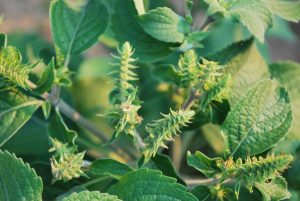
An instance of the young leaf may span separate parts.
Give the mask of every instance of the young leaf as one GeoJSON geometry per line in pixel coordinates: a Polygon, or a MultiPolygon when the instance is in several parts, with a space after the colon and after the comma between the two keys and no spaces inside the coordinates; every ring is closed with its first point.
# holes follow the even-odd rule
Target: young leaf
{"type": "Polygon", "coordinates": [[[89,169],[89,173],[99,176],[104,175],[108,175],[114,178],[119,180],[122,176],[131,171],[133,171],[133,169],[125,164],[124,164],[112,159],[98,159],[92,163],[89,169]]]}
{"type": "Polygon", "coordinates": [[[268,67],[264,60],[260,54],[252,38],[248,40],[239,42],[232,45],[220,51],[209,57],[209,59],[220,62],[222,65],[226,65],[226,68],[224,68],[225,73],[232,75],[232,83],[230,96],[229,100],[232,106],[247,92],[249,88],[254,86],[257,82],[263,78],[269,78],[268,67]]]}
{"type": "Polygon", "coordinates": [[[4,49],[7,45],[7,35],[3,33],[0,33],[0,51],[3,47],[4,49]]]}
{"type": "Polygon", "coordinates": [[[54,81],[55,76],[54,73],[54,59],[52,59],[50,63],[46,66],[42,73],[40,78],[39,79],[37,85],[37,89],[36,87],[35,91],[41,94],[50,90],[54,81]]]}
{"type": "Polygon", "coordinates": [[[222,159],[220,158],[210,158],[198,151],[193,154],[193,156],[189,151],[187,154],[187,161],[189,166],[193,167],[208,177],[212,177],[218,173],[220,173],[220,170],[218,166],[217,165],[217,161],[222,161],[222,159]]]}
{"type": "Polygon", "coordinates": [[[16,89],[10,91],[0,91],[0,95],[1,99],[0,100],[0,147],[13,136],[31,117],[33,114],[42,103],[42,102],[27,96],[16,89]]]}
{"type": "Polygon", "coordinates": [[[256,86],[248,91],[244,97],[234,106],[227,116],[222,126],[222,130],[225,140],[227,153],[236,157],[244,157],[261,153],[266,150],[275,145],[278,141],[282,140],[287,133],[291,125],[292,119],[292,115],[289,95],[284,87],[279,86],[277,82],[269,80],[266,80],[261,82],[256,86]]]}
{"type": "Polygon", "coordinates": [[[63,198],[61,201],[122,201],[115,196],[111,195],[110,195],[106,193],[101,193],[97,191],[84,191],[77,193],[75,192],[68,196],[63,198]]]}
{"type": "Polygon", "coordinates": [[[112,16],[112,29],[114,32],[116,39],[121,43],[128,41],[135,47],[135,56],[139,58],[140,61],[155,61],[160,60],[165,57],[171,52],[170,48],[170,44],[165,43],[157,40],[152,37],[146,33],[145,33],[143,29],[138,22],[136,18],[138,14],[133,0],[124,0],[120,1],[115,1],[114,6],[114,12],[112,16]]]}
{"type": "Polygon", "coordinates": [[[283,177],[279,176],[273,179],[269,182],[256,183],[255,186],[262,194],[263,198],[263,201],[278,201],[283,200],[290,199],[291,195],[287,188],[287,183],[283,177]]]}
{"type": "Polygon", "coordinates": [[[293,123],[291,128],[289,131],[290,134],[287,137],[291,139],[300,139],[300,123],[296,123],[300,121],[300,88],[299,90],[300,81],[299,77],[300,73],[300,64],[294,62],[288,61],[281,61],[270,65],[269,68],[271,75],[272,78],[276,78],[279,82],[287,88],[290,94],[291,98],[291,102],[293,114],[293,123]]]}
{"type": "Polygon", "coordinates": [[[55,0],[51,2],[50,11],[50,16],[53,39],[56,45],[59,49],[65,56],[67,55],[78,54],[87,49],[95,43],[97,42],[99,36],[105,31],[108,21],[108,12],[105,6],[102,1],[96,0],[89,0],[81,1],[78,5],[73,2],[69,0],[55,0]]]}
{"type": "Polygon", "coordinates": [[[268,7],[273,14],[277,15],[282,18],[286,20],[294,22],[298,22],[300,19],[300,11],[299,13],[300,7],[300,1],[295,1],[273,0],[267,0],[265,1],[268,7]]]}
{"type": "Polygon", "coordinates": [[[166,7],[159,7],[139,16],[139,22],[142,27],[143,27],[144,31],[150,35],[154,38],[160,41],[172,43],[182,43],[184,40],[184,33],[182,33],[179,29],[180,17],[170,9],[166,7]]]}
{"type": "Polygon", "coordinates": [[[178,200],[191,201],[198,201],[192,194],[188,192],[186,188],[180,184],[176,183],[176,179],[170,177],[164,176],[159,171],[144,169],[139,170],[130,172],[123,176],[120,181],[109,189],[109,193],[116,195],[124,201],[130,201],[134,200],[139,201],[148,201],[165,200],[174,201],[178,200]]]}
{"type": "Polygon", "coordinates": [[[157,120],[153,123],[148,125],[147,130],[149,134],[149,135],[144,141],[146,145],[144,152],[145,162],[148,162],[151,157],[155,155],[159,148],[159,147],[163,147],[166,148],[165,142],[173,140],[173,137],[180,131],[180,127],[182,126],[186,126],[187,122],[188,124],[194,115],[196,113],[192,110],[186,111],[180,109],[179,111],[173,111],[171,110],[169,115],[163,114],[164,118],[157,120]]]}
{"type": "Polygon", "coordinates": [[[42,201],[42,196],[43,184],[41,178],[37,176],[35,171],[29,167],[29,165],[23,162],[22,159],[18,159],[14,154],[10,154],[9,152],[5,151],[4,152],[0,151],[0,162],[1,166],[0,171],[0,200],[6,201],[7,200],[15,200],[15,201],[19,200],[42,201]]]}

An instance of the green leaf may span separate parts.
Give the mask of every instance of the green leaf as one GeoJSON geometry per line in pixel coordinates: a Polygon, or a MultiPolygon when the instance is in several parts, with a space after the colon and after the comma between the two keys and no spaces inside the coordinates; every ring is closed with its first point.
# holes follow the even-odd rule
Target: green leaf
{"type": "Polygon", "coordinates": [[[41,104],[42,102],[38,100],[29,97],[21,93],[20,91],[15,90],[13,91],[1,91],[0,94],[1,99],[0,100],[0,147],[7,141],[26,123],[41,104]]]}
{"type": "Polygon", "coordinates": [[[299,89],[300,83],[300,64],[294,62],[288,61],[280,61],[270,65],[269,68],[271,75],[271,77],[277,79],[280,83],[286,87],[290,94],[291,98],[291,102],[293,114],[293,123],[291,128],[289,131],[290,134],[288,136],[289,139],[300,139],[300,124],[298,123],[300,120],[300,87],[299,89]]]}
{"type": "Polygon", "coordinates": [[[182,178],[180,176],[173,165],[172,161],[169,156],[162,154],[156,154],[155,157],[151,158],[150,164],[152,161],[153,163],[153,165],[165,175],[171,177],[176,178],[178,183],[185,185],[187,185],[186,184],[182,178]]]}
{"type": "Polygon", "coordinates": [[[3,47],[4,49],[7,45],[7,35],[3,33],[0,33],[0,51],[3,47]]]}
{"type": "Polygon", "coordinates": [[[211,193],[209,188],[208,187],[208,186],[199,185],[197,186],[196,187],[192,189],[191,193],[200,201],[206,201],[210,196],[211,198],[211,193]]]}
{"type": "Polygon", "coordinates": [[[14,154],[10,154],[9,152],[5,151],[4,152],[0,151],[0,162],[1,166],[0,171],[0,200],[6,201],[7,200],[12,200],[17,201],[21,200],[40,201],[42,200],[42,196],[43,184],[41,178],[37,176],[35,171],[28,166],[30,165],[23,163],[22,159],[18,159],[14,154]]]}
{"type": "Polygon", "coordinates": [[[288,199],[290,199],[291,195],[287,188],[287,183],[283,177],[279,176],[269,181],[271,182],[256,183],[255,186],[262,194],[263,198],[263,201],[278,201],[288,199]]]}
{"type": "Polygon", "coordinates": [[[220,13],[219,12],[221,13],[226,11],[227,10],[223,7],[224,6],[220,4],[219,0],[204,0],[204,1],[207,5],[206,11],[207,15],[211,16],[212,15],[216,13],[220,13]]]}
{"type": "Polygon", "coordinates": [[[143,27],[144,31],[150,35],[154,38],[160,41],[172,43],[182,43],[184,40],[184,35],[179,29],[180,17],[169,8],[165,7],[159,7],[139,16],[139,22],[142,27],[143,27]]]}
{"type": "Polygon", "coordinates": [[[190,193],[187,190],[183,185],[176,183],[176,179],[170,177],[164,176],[158,171],[145,169],[141,169],[136,171],[130,172],[123,176],[121,180],[116,184],[109,189],[109,192],[116,195],[124,201],[133,201],[131,200],[140,201],[162,201],[160,200],[169,201],[176,201],[180,200],[189,201],[197,201],[197,199],[190,193]]]}
{"type": "Polygon", "coordinates": [[[37,89],[36,87],[35,91],[41,94],[50,90],[53,84],[54,80],[54,59],[52,59],[50,63],[46,66],[42,73],[40,78],[39,79],[37,85],[37,89]]]}
{"type": "Polygon", "coordinates": [[[272,24],[272,14],[268,9],[266,6],[265,2],[261,0],[240,0],[234,2],[232,7],[225,14],[226,17],[240,22],[247,27],[250,32],[257,38],[261,41],[259,42],[264,42],[264,35],[266,31],[272,24]]]}
{"type": "Polygon", "coordinates": [[[170,48],[170,44],[165,43],[157,40],[152,37],[146,33],[145,33],[143,29],[138,22],[136,18],[138,14],[133,0],[124,0],[115,2],[114,13],[112,16],[112,29],[114,32],[115,36],[119,43],[123,43],[129,41],[135,49],[135,53],[134,57],[138,58],[142,61],[150,62],[160,60],[165,57],[171,52],[170,48]]]}
{"type": "Polygon", "coordinates": [[[222,125],[222,130],[225,140],[227,154],[237,157],[244,157],[261,153],[265,151],[273,146],[285,137],[291,125],[292,117],[290,98],[285,88],[278,85],[277,82],[270,80],[264,80],[248,91],[234,107],[230,111],[222,125]]]}
{"type": "Polygon", "coordinates": [[[89,169],[89,173],[99,176],[104,175],[108,175],[116,179],[120,179],[122,176],[131,171],[133,171],[133,169],[125,164],[124,164],[112,159],[98,159],[92,163],[89,169]]]}
{"type": "Polygon", "coordinates": [[[210,158],[205,155],[199,151],[198,151],[193,154],[192,155],[189,151],[187,154],[187,161],[189,166],[193,167],[208,177],[212,177],[216,174],[220,172],[220,170],[217,165],[217,161],[219,160],[222,161],[222,159],[220,158],[210,158]]]}
{"type": "Polygon", "coordinates": [[[53,139],[55,139],[59,141],[64,144],[66,143],[71,146],[75,145],[75,140],[77,136],[77,134],[75,131],[71,130],[68,128],[58,110],[56,110],[56,115],[52,118],[51,119],[48,129],[48,135],[53,139]]]}
{"type": "Polygon", "coordinates": [[[249,38],[249,40],[239,42],[232,45],[220,51],[209,57],[209,59],[220,62],[222,64],[228,66],[224,70],[229,74],[230,74],[232,78],[231,95],[229,100],[231,105],[233,105],[247,92],[249,88],[254,86],[261,79],[269,77],[268,71],[268,67],[264,60],[260,54],[253,40],[249,38]]]}
{"type": "Polygon", "coordinates": [[[63,198],[61,201],[122,201],[115,196],[111,195],[110,195],[106,193],[101,193],[97,191],[84,191],[77,193],[75,192],[68,196],[63,198]]]}
{"type": "Polygon", "coordinates": [[[265,1],[268,7],[273,14],[277,15],[282,18],[286,20],[294,22],[298,22],[300,19],[300,1],[281,0],[267,0],[265,1]]]}
{"type": "Polygon", "coordinates": [[[69,0],[55,0],[51,2],[50,11],[50,16],[53,39],[55,43],[62,53],[66,55],[78,54],[87,49],[95,43],[97,42],[98,38],[105,30],[108,23],[108,12],[105,6],[102,1],[96,0],[91,0],[81,1],[78,6],[73,2],[69,0]]]}

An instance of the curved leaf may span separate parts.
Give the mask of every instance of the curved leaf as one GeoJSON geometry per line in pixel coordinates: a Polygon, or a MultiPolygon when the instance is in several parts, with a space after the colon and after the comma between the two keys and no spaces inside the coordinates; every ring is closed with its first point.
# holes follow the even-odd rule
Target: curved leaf
{"type": "Polygon", "coordinates": [[[141,169],[136,171],[130,172],[123,176],[122,179],[109,190],[111,193],[117,195],[121,199],[125,201],[163,201],[176,201],[180,200],[189,201],[198,201],[191,193],[187,192],[187,190],[183,185],[176,183],[176,179],[170,177],[164,176],[158,171],[145,169],[141,169]]]}
{"type": "Polygon", "coordinates": [[[142,27],[143,27],[144,31],[156,39],[164,42],[177,43],[182,43],[184,40],[184,34],[179,30],[179,26],[180,20],[179,16],[170,9],[166,7],[159,7],[139,16],[139,22],[142,27]]]}
{"type": "Polygon", "coordinates": [[[165,43],[157,40],[148,35],[139,24],[136,18],[138,14],[135,7],[133,0],[121,0],[123,1],[116,0],[114,7],[114,13],[112,17],[112,29],[114,32],[115,36],[119,43],[123,43],[129,41],[131,45],[135,48],[135,56],[139,58],[142,61],[154,61],[159,60],[167,56],[171,52],[170,48],[170,44],[165,43]]]}
{"type": "Polygon", "coordinates": [[[4,152],[0,151],[0,165],[1,163],[0,170],[0,200],[6,201],[9,200],[20,201],[18,200],[42,201],[42,194],[43,186],[41,178],[37,176],[34,170],[30,168],[28,164],[24,164],[23,160],[16,158],[15,154],[11,154],[5,150],[4,152]]]}
{"type": "Polygon", "coordinates": [[[292,121],[292,116],[290,98],[285,88],[278,85],[276,81],[266,80],[261,82],[256,86],[248,91],[246,95],[234,106],[227,116],[222,126],[222,132],[224,136],[226,144],[226,152],[236,157],[246,157],[246,156],[258,154],[268,149],[284,138],[290,128],[292,121]]]}
{"type": "Polygon", "coordinates": [[[291,98],[291,102],[293,114],[293,123],[291,128],[289,131],[290,135],[288,135],[289,138],[296,139],[300,139],[300,124],[298,123],[300,120],[300,64],[294,62],[288,61],[281,61],[270,65],[269,67],[270,71],[272,77],[276,79],[283,85],[287,88],[290,94],[291,98]]]}
{"type": "Polygon", "coordinates": [[[64,55],[73,54],[78,54],[91,46],[97,42],[99,36],[105,31],[108,21],[108,12],[105,6],[101,1],[97,0],[91,0],[81,1],[84,2],[76,6],[74,2],[68,0],[55,0],[51,3],[50,10],[50,14],[51,24],[53,39],[55,43],[64,55]]]}
{"type": "Polygon", "coordinates": [[[0,147],[8,140],[26,123],[41,104],[41,101],[31,98],[27,96],[16,90],[12,91],[4,91],[0,92],[0,98],[1,96],[0,103],[0,147]]]}

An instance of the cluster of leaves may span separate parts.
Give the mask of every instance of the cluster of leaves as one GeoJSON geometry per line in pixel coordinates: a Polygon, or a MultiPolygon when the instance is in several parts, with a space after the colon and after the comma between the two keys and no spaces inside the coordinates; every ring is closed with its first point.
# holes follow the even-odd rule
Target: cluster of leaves
{"type": "MultiPolygon", "coordinates": [[[[193,0],[185,0],[185,16],[180,16],[161,2],[146,2],[138,0],[77,0],[52,0],[50,7],[51,30],[54,44],[49,51],[41,51],[35,59],[29,58],[27,62],[22,61],[20,50],[8,43],[6,34],[0,33],[0,200],[39,200],[85,201],[180,200],[184,201],[211,200],[244,200],[258,196],[258,200],[271,201],[297,199],[300,179],[293,176],[299,173],[299,157],[297,152],[300,146],[300,130],[297,124],[299,117],[299,64],[288,61],[281,61],[268,66],[255,43],[256,38],[262,42],[266,31],[272,24],[274,15],[293,22],[300,21],[300,2],[277,0],[202,0],[200,6],[207,14],[208,20],[199,30],[195,25],[193,0]],[[92,81],[92,86],[81,90],[84,83],[79,82],[84,67],[77,68],[81,59],[79,55],[98,41],[117,51],[112,56],[113,60],[107,68],[114,85],[105,90],[105,81],[100,82],[101,89],[93,90],[96,82],[92,81]],[[230,19],[245,25],[253,37],[234,43],[222,50],[203,54],[217,31],[215,25],[230,19]],[[86,108],[94,91],[100,103],[105,96],[109,103],[101,109],[103,116],[109,119],[109,123],[101,122],[104,132],[99,130],[61,99],[76,105],[75,98],[69,95],[79,96],[78,105],[86,108]],[[186,156],[188,165],[198,171],[192,175],[190,171],[184,173],[189,176],[182,178],[179,173],[185,165],[183,160],[188,149],[202,150],[186,156]],[[37,149],[39,145],[37,137],[45,133],[40,154],[37,149]],[[28,136],[28,127],[34,128],[39,135],[28,136]],[[196,175],[208,177],[198,180],[189,180],[196,175]],[[20,141],[24,144],[18,144],[17,137],[23,135],[27,138],[20,141]],[[166,154],[170,144],[172,161],[166,154]],[[217,149],[220,140],[224,150],[217,149]],[[106,133],[112,133],[111,141],[106,133]],[[159,99],[167,94],[168,99],[159,99]],[[293,185],[288,189],[287,181],[293,185]],[[87,90],[86,97],[81,95],[87,90]],[[217,156],[212,158],[206,155],[217,156]]],[[[104,65],[97,64],[92,76],[104,76],[104,65]]],[[[88,114],[100,113],[93,106],[84,112],[88,114]]]]}

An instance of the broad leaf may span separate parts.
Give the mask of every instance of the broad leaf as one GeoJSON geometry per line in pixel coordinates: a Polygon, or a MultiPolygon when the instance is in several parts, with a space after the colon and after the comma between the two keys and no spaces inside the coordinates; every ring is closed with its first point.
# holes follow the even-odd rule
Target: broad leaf
{"type": "Polygon", "coordinates": [[[135,48],[135,57],[137,57],[142,61],[154,61],[159,60],[165,57],[170,53],[171,53],[170,48],[170,44],[165,43],[157,40],[152,37],[146,33],[145,33],[143,29],[138,22],[136,18],[138,14],[135,6],[133,0],[124,0],[115,2],[114,13],[112,17],[112,29],[119,43],[123,43],[129,41],[131,45],[135,48]]]}
{"type": "Polygon", "coordinates": [[[124,164],[112,159],[98,159],[92,163],[89,169],[89,173],[99,176],[104,175],[108,175],[114,178],[119,179],[128,172],[133,171],[133,169],[125,164],[124,164]]]}
{"type": "Polygon", "coordinates": [[[9,152],[5,151],[4,152],[0,151],[0,165],[1,163],[0,170],[0,200],[7,201],[9,200],[16,201],[20,200],[40,201],[42,200],[42,196],[43,184],[41,178],[37,176],[34,170],[30,168],[28,164],[24,164],[22,160],[17,158],[14,154],[10,154],[9,152]]]}
{"type": "Polygon", "coordinates": [[[3,48],[5,48],[7,44],[7,38],[6,34],[2,33],[0,33],[0,50],[3,48]]]}
{"type": "Polygon", "coordinates": [[[111,195],[110,195],[106,193],[101,193],[97,191],[81,191],[83,192],[76,193],[72,193],[72,194],[68,196],[63,198],[61,201],[122,201],[115,196],[111,195]]]}
{"type": "Polygon", "coordinates": [[[39,79],[37,84],[37,88],[34,90],[39,93],[43,93],[49,91],[51,88],[54,81],[54,59],[52,59],[50,63],[46,66],[42,73],[40,78],[39,79]]]}
{"type": "Polygon", "coordinates": [[[0,147],[15,134],[31,117],[36,110],[42,103],[41,101],[31,98],[23,94],[20,91],[15,90],[11,91],[0,91],[0,98],[1,96],[0,103],[0,147]]]}
{"type": "Polygon", "coordinates": [[[220,172],[220,170],[217,165],[217,161],[220,160],[220,161],[223,159],[219,158],[210,158],[198,151],[193,154],[193,155],[189,152],[188,151],[187,157],[187,161],[189,166],[193,167],[208,177],[212,177],[216,174],[220,172]]]}
{"type": "Polygon", "coordinates": [[[270,182],[266,183],[256,183],[255,186],[261,192],[263,197],[263,201],[278,201],[288,199],[291,197],[291,193],[288,191],[287,187],[287,183],[284,178],[279,176],[271,180],[270,182]]]}
{"type": "Polygon", "coordinates": [[[105,31],[108,21],[108,12],[106,8],[102,2],[98,0],[91,0],[81,1],[78,5],[70,0],[55,0],[51,3],[50,10],[50,16],[53,39],[56,45],[59,49],[64,55],[78,54],[85,50],[97,42],[99,36],[105,31]]]}
{"type": "Polygon", "coordinates": [[[265,151],[273,146],[285,137],[292,123],[292,116],[290,98],[285,88],[278,85],[277,82],[270,80],[264,80],[248,91],[232,109],[227,116],[222,126],[222,132],[225,139],[226,149],[227,153],[237,157],[244,157],[261,153],[265,151]]]}
{"type": "Polygon", "coordinates": [[[185,185],[187,185],[186,184],[182,178],[180,176],[173,165],[172,161],[169,157],[169,156],[161,154],[157,154],[153,157],[152,157],[150,161],[146,165],[146,167],[153,169],[159,170],[160,171],[165,175],[171,177],[176,178],[178,183],[185,185]]]}
{"type": "Polygon", "coordinates": [[[268,7],[273,14],[277,15],[282,18],[286,20],[294,22],[298,22],[300,19],[300,1],[280,0],[266,0],[265,2],[267,3],[268,7]]]}
{"type": "Polygon", "coordinates": [[[226,66],[225,71],[231,75],[232,77],[231,95],[229,100],[232,106],[247,92],[250,87],[254,86],[257,82],[263,78],[269,78],[268,67],[264,60],[260,54],[255,44],[251,38],[250,40],[242,41],[234,44],[228,47],[221,51],[216,53],[212,56],[208,56],[212,60],[217,61],[226,66]]]}
{"type": "Polygon", "coordinates": [[[116,195],[124,201],[133,201],[131,200],[140,201],[176,201],[180,200],[189,201],[198,201],[191,193],[187,192],[187,190],[183,185],[176,183],[176,179],[170,177],[164,176],[158,171],[145,169],[141,169],[136,171],[130,172],[123,176],[122,179],[109,190],[111,193],[116,195]]]}
{"type": "Polygon", "coordinates": [[[180,17],[169,8],[165,7],[161,7],[152,10],[144,14],[139,16],[139,22],[142,27],[143,27],[144,31],[156,39],[164,42],[177,43],[182,43],[184,40],[184,34],[179,29],[180,17]]]}
{"type": "Polygon", "coordinates": [[[290,94],[291,98],[291,102],[293,114],[293,123],[291,128],[289,132],[288,138],[296,139],[300,139],[300,124],[298,123],[300,120],[300,64],[294,62],[288,61],[280,61],[269,66],[270,71],[272,78],[276,78],[279,82],[287,88],[290,94]]]}

